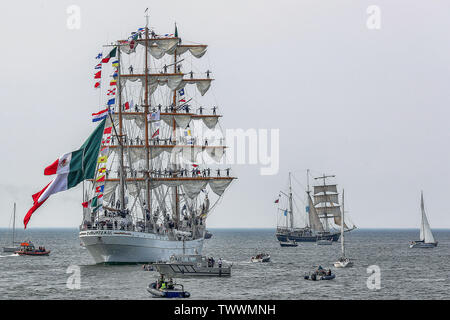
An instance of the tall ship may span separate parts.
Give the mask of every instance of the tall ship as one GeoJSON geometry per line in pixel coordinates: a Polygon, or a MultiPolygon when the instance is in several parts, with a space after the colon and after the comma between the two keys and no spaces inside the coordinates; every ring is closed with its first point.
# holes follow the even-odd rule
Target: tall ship
{"type": "Polygon", "coordinates": [[[83,220],[80,227],[79,236],[82,244],[89,252],[97,263],[140,263],[169,261],[171,256],[201,254],[206,233],[206,221],[227,188],[235,178],[231,176],[230,169],[222,166],[226,146],[219,124],[220,115],[216,106],[204,104],[203,98],[213,81],[210,70],[201,70],[195,63],[203,57],[207,49],[207,45],[181,41],[176,24],[174,34],[159,34],[148,26],[148,17],[146,15],[147,25],[130,34],[129,38],[104,46],[109,59],[103,60],[102,73],[109,66],[113,75],[95,86],[100,87],[108,107],[105,128],[110,128],[110,135],[103,135],[98,167],[95,177],[83,183],[83,220]],[[101,199],[98,195],[100,189],[101,199]]]}
{"type": "Polygon", "coordinates": [[[356,228],[356,226],[348,227],[347,223],[341,221],[341,209],[337,184],[330,183],[326,180],[336,177],[333,175],[324,175],[313,178],[316,182],[311,192],[309,184],[309,179],[310,175],[308,169],[307,174],[307,187],[305,192],[304,211],[299,209],[300,207],[295,204],[294,193],[292,186],[292,174],[289,172],[289,186],[287,192],[280,191],[280,197],[274,202],[278,203],[278,210],[282,217],[278,221],[276,233],[276,238],[281,242],[295,241],[296,242],[314,242],[322,240],[334,241],[338,241],[341,234],[340,227],[342,222],[344,231],[348,232],[356,228]],[[279,201],[282,195],[286,201],[279,201]]]}

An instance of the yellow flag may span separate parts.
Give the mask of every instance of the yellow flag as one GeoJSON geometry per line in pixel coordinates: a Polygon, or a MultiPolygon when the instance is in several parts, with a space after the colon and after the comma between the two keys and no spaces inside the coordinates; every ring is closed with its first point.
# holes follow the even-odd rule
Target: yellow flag
{"type": "Polygon", "coordinates": [[[98,163],[106,163],[107,161],[107,156],[102,156],[98,158],[98,163]]]}
{"type": "Polygon", "coordinates": [[[100,173],[104,173],[106,171],[106,167],[102,167],[98,169],[99,174],[100,173]]]}

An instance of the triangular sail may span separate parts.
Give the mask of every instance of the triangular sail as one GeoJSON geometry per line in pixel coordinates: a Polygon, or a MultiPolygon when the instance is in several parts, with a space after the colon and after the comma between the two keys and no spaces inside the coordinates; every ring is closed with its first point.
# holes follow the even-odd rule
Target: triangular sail
{"type": "Polygon", "coordinates": [[[424,208],[423,193],[421,195],[421,204],[422,218],[420,240],[424,241],[426,243],[432,243],[436,242],[432,234],[424,208]]]}

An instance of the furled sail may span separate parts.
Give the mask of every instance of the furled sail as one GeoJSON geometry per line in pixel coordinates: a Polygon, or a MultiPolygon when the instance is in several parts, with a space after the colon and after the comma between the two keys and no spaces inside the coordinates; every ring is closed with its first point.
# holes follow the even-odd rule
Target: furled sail
{"type": "MultiPolygon", "coordinates": [[[[208,91],[211,85],[212,79],[183,79],[184,74],[173,73],[175,74],[149,74],[148,81],[150,93],[151,95],[157,90],[158,86],[163,86],[167,85],[171,90],[179,90],[183,88],[188,84],[195,84],[198,90],[202,96],[208,91]]],[[[134,82],[139,81],[142,85],[145,80],[145,74],[125,74],[120,76],[120,82],[122,91],[128,81],[134,82]]]]}
{"type": "Polygon", "coordinates": [[[329,217],[335,216],[333,217],[340,216],[341,212],[340,211],[340,207],[338,206],[322,206],[320,207],[315,207],[315,209],[319,216],[325,216],[325,214],[329,217]]]}
{"type": "Polygon", "coordinates": [[[337,185],[320,185],[318,186],[314,186],[314,195],[321,193],[325,193],[323,192],[330,193],[337,193],[337,185]]]}
{"type": "Polygon", "coordinates": [[[325,203],[330,202],[338,204],[339,203],[338,194],[322,194],[318,195],[314,195],[314,202],[316,205],[320,203],[325,203]]]}

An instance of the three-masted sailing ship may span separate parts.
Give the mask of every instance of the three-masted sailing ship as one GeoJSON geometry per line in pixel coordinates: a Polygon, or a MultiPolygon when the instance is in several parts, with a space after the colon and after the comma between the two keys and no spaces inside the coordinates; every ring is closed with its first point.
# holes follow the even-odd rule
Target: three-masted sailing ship
{"type": "Polygon", "coordinates": [[[113,61],[117,83],[116,100],[107,118],[105,127],[113,127],[112,136],[107,138],[102,147],[107,146],[106,177],[99,179],[99,174],[84,187],[84,201],[92,198],[101,187],[103,203],[101,207],[88,205],[83,211],[83,219],[78,237],[97,263],[123,263],[168,261],[172,255],[189,254],[201,254],[206,231],[206,220],[225,190],[235,178],[230,175],[230,168],[220,169],[225,150],[224,139],[221,131],[218,127],[218,121],[221,116],[216,113],[217,107],[205,108],[201,103],[203,95],[207,92],[213,80],[210,76],[211,71],[194,73],[183,67],[192,65],[206,53],[207,44],[185,44],[179,36],[177,26],[174,34],[159,35],[148,27],[148,16],[147,27],[138,29],[128,40],[119,40],[108,47],[117,48],[117,61],[113,61]],[[206,139],[204,132],[211,132],[206,139]]]}
{"type": "Polygon", "coordinates": [[[287,208],[278,208],[279,211],[283,213],[286,218],[284,224],[279,223],[277,227],[276,234],[277,239],[281,242],[293,241],[298,242],[314,242],[324,240],[338,241],[341,234],[335,226],[340,226],[342,222],[344,229],[347,233],[357,227],[348,227],[346,223],[341,221],[341,208],[339,202],[339,196],[337,188],[337,184],[328,184],[327,179],[336,177],[333,175],[324,175],[313,179],[323,181],[313,186],[312,192],[309,187],[309,169],[307,175],[308,184],[306,192],[306,201],[305,212],[298,212],[299,215],[304,215],[304,219],[298,219],[306,222],[303,226],[296,226],[294,222],[294,206],[293,193],[291,181],[291,172],[289,175],[289,190],[287,194],[280,190],[280,195],[284,195],[287,199],[287,208]]]}

